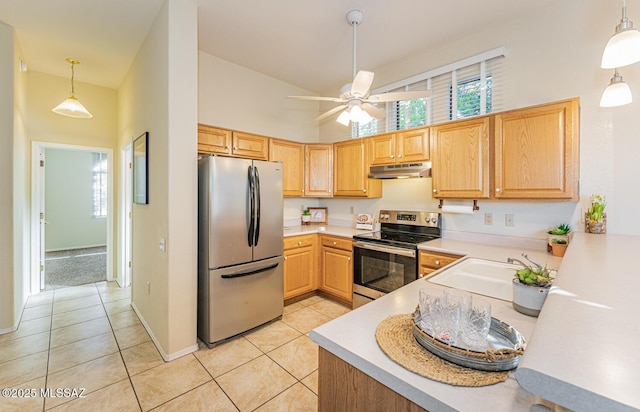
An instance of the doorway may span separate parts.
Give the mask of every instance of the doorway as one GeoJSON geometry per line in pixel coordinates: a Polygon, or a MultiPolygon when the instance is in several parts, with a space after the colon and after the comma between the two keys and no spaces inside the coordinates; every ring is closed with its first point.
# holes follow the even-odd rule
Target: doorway
{"type": "Polygon", "coordinates": [[[32,201],[34,235],[33,248],[34,264],[32,274],[32,293],[63,287],[73,286],[105,280],[113,280],[112,267],[112,175],[112,149],[33,142],[32,201]]]}

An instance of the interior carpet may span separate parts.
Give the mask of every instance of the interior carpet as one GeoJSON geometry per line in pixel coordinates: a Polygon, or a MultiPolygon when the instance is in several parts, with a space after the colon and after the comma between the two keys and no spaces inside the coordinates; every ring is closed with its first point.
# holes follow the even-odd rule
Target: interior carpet
{"type": "Polygon", "coordinates": [[[96,247],[50,252],[46,252],[45,257],[45,286],[44,290],[48,290],[97,282],[106,280],[106,247],[96,247]]]}

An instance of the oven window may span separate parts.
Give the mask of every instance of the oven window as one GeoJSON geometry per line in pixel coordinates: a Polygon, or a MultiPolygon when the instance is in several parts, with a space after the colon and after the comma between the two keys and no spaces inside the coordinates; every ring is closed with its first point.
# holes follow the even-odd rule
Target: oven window
{"type": "Polygon", "coordinates": [[[416,258],[398,255],[391,253],[377,251],[373,251],[368,249],[354,248],[355,253],[354,268],[354,283],[386,293],[390,292],[401,287],[417,278],[417,263],[416,258]]]}

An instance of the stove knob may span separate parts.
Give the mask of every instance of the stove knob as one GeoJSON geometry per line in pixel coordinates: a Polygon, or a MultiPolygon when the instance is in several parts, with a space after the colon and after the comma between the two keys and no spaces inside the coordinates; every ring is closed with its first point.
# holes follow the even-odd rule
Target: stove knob
{"type": "Polygon", "coordinates": [[[437,221],[437,219],[436,218],[432,218],[431,221],[431,222],[435,224],[437,221]]]}

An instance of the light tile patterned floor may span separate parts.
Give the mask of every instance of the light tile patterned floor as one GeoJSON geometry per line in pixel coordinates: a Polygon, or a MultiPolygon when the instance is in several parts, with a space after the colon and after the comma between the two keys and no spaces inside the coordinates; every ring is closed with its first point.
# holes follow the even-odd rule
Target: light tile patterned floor
{"type": "Polygon", "coordinates": [[[0,411],[145,411],[149,410],[162,411],[313,411],[317,410],[318,348],[307,336],[308,331],[350,310],[345,307],[317,296],[285,307],[283,319],[211,349],[203,346],[196,352],[165,363],[130,305],[130,290],[118,288],[115,283],[102,282],[44,292],[29,299],[17,331],[0,336],[0,388],[21,388],[20,394],[36,394],[31,397],[0,397],[0,411]],[[46,388],[84,388],[83,398],[40,396],[46,388]]]}

